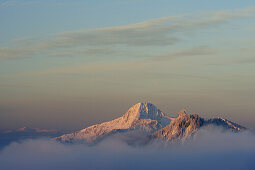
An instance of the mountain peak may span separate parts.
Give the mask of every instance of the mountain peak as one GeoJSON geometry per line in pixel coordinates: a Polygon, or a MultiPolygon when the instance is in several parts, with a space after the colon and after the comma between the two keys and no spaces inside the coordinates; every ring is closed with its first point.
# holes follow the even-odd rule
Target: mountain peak
{"type": "Polygon", "coordinates": [[[182,116],[187,115],[187,111],[184,109],[183,109],[178,112],[178,116],[182,116]]]}
{"type": "Polygon", "coordinates": [[[25,126],[21,128],[16,129],[18,130],[16,131],[25,131],[30,128],[27,127],[25,126]]]}
{"type": "Polygon", "coordinates": [[[200,127],[205,126],[214,125],[222,127],[225,129],[229,129],[235,132],[245,129],[239,125],[229,121],[222,119],[212,119],[206,120],[200,117],[196,114],[190,114],[184,109],[179,112],[177,118],[172,118],[163,115],[165,114],[159,110],[156,106],[151,103],[145,102],[139,102],[128,109],[128,111],[120,117],[110,121],[99,124],[93,125],[79,131],[68,134],[63,135],[56,138],[55,139],[60,142],[80,142],[93,143],[99,141],[104,138],[113,134],[118,133],[133,132],[131,131],[137,132],[133,130],[140,130],[146,135],[150,137],[164,138],[168,140],[182,139],[186,139],[196,133],[200,127]]]}
{"type": "Polygon", "coordinates": [[[148,133],[154,132],[166,126],[170,123],[171,119],[165,116],[163,112],[162,112],[154,105],[150,103],[146,102],[139,102],[128,109],[126,113],[120,117],[110,121],[95,125],[88,127],[77,132],[60,136],[56,140],[61,142],[65,142],[80,141],[78,140],[84,141],[90,143],[97,141],[108,135],[123,131],[131,131],[137,129],[139,129],[148,133]]]}
{"type": "Polygon", "coordinates": [[[157,107],[151,103],[147,102],[140,102],[135,104],[129,109],[133,108],[134,109],[147,108],[151,107],[152,108],[156,108],[157,110],[157,107]]]}
{"type": "Polygon", "coordinates": [[[159,110],[154,104],[147,102],[139,102],[131,107],[124,116],[131,117],[138,119],[154,119],[154,120],[158,118],[159,117],[163,117],[164,115],[164,113],[159,110]]]}

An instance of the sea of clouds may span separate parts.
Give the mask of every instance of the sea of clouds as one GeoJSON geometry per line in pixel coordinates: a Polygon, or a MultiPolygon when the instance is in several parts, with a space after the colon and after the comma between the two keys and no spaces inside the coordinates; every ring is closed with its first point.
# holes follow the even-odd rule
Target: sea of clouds
{"type": "Polygon", "coordinates": [[[0,150],[0,170],[82,170],[119,169],[144,169],[148,170],[153,169],[180,169],[213,170],[217,169],[232,170],[246,170],[255,169],[255,135],[250,132],[232,133],[219,130],[205,129],[200,129],[194,138],[190,139],[183,143],[167,143],[157,140],[145,145],[130,145],[126,142],[129,137],[116,135],[105,140],[94,146],[89,146],[82,144],[60,144],[51,139],[35,139],[27,140],[17,143],[15,142],[0,150]]]}

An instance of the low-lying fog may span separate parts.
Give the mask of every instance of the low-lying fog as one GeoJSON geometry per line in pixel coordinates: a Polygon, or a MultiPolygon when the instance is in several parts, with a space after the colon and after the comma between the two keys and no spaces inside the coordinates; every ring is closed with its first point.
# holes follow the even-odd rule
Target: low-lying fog
{"type": "MultiPolygon", "coordinates": [[[[13,143],[7,146],[0,151],[0,170],[75,170],[122,169],[179,169],[189,169],[204,170],[225,169],[233,170],[238,169],[242,170],[249,169],[255,169],[255,135],[250,132],[232,133],[209,129],[201,129],[194,138],[188,140],[181,144],[172,143],[168,144],[162,141],[154,141],[144,146],[136,145],[128,145],[126,141],[128,137],[120,135],[110,137],[96,145],[92,146],[87,146],[83,144],[76,144],[68,145],[58,143],[51,139],[47,139],[25,140],[19,143],[13,143]]],[[[136,140],[134,137],[132,140],[136,140]]]]}

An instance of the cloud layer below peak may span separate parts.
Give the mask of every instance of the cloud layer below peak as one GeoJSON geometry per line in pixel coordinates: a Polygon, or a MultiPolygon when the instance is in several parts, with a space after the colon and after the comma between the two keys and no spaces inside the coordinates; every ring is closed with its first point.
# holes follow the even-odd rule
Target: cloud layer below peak
{"type": "Polygon", "coordinates": [[[225,133],[215,130],[202,129],[198,134],[196,138],[181,145],[177,144],[165,145],[164,147],[163,143],[158,141],[147,146],[139,147],[133,147],[126,144],[120,136],[116,136],[107,140],[107,139],[98,145],[92,147],[88,147],[83,145],[67,145],[59,144],[51,140],[46,139],[38,140],[29,140],[18,143],[13,143],[0,151],[0,168],[4,170],[21,169],[32,170],[49,169],[63,170],[68,169],[154,169],[188,169],[254,169],[255,165],[253,160],[255,155],[255,139],[254,134],[246,133],[235,134],[229,133],[225,133]]]}

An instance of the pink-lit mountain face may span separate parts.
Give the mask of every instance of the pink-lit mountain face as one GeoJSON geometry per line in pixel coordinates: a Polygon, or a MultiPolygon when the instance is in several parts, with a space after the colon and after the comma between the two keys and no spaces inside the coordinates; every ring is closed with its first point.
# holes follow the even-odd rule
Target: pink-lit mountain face
{"type": "Polygon", "coordinates": [[[165,116],[163,112],[156,108],[153,104],[147,103],[138,103],[133,106],[122,116],[111,121],[110,121],[95,125],[89,127],[73,133],[64,135],[55,139],[62,142],[80,142],[93,143],[103,138],[112,134],[130,131],[135,130],[141,130],[146,133],[150,134],[154,132],[167,126],[171,122],[171,118],[165,116]]]}
{"type": "Polygon", "coordinates": [[[107,137],[109,137],[114,134],[134,133],[138,131],[148,138],[145,140],[158,139],[163,139],[167,141],[178,140],[176,139],[184,140],[192,136],[202,127],[210,126],[213,127],[220,127],[224,130],[226,130],[234,132],[238,132],[246,129],[246,128],[225,119],[219,118],[205,119],[200,117],[196,114],[188,114],[185,110],[181,110],[176,118],[170,117],[167,116],[154,105],[150,103],[138,103],[134,105],[122,116],[111,121],[106,122],[88,127],[79,131],[57,137],[56,140],[63,143],[85,143],[92,144],[100,141],[107,137]]]}

